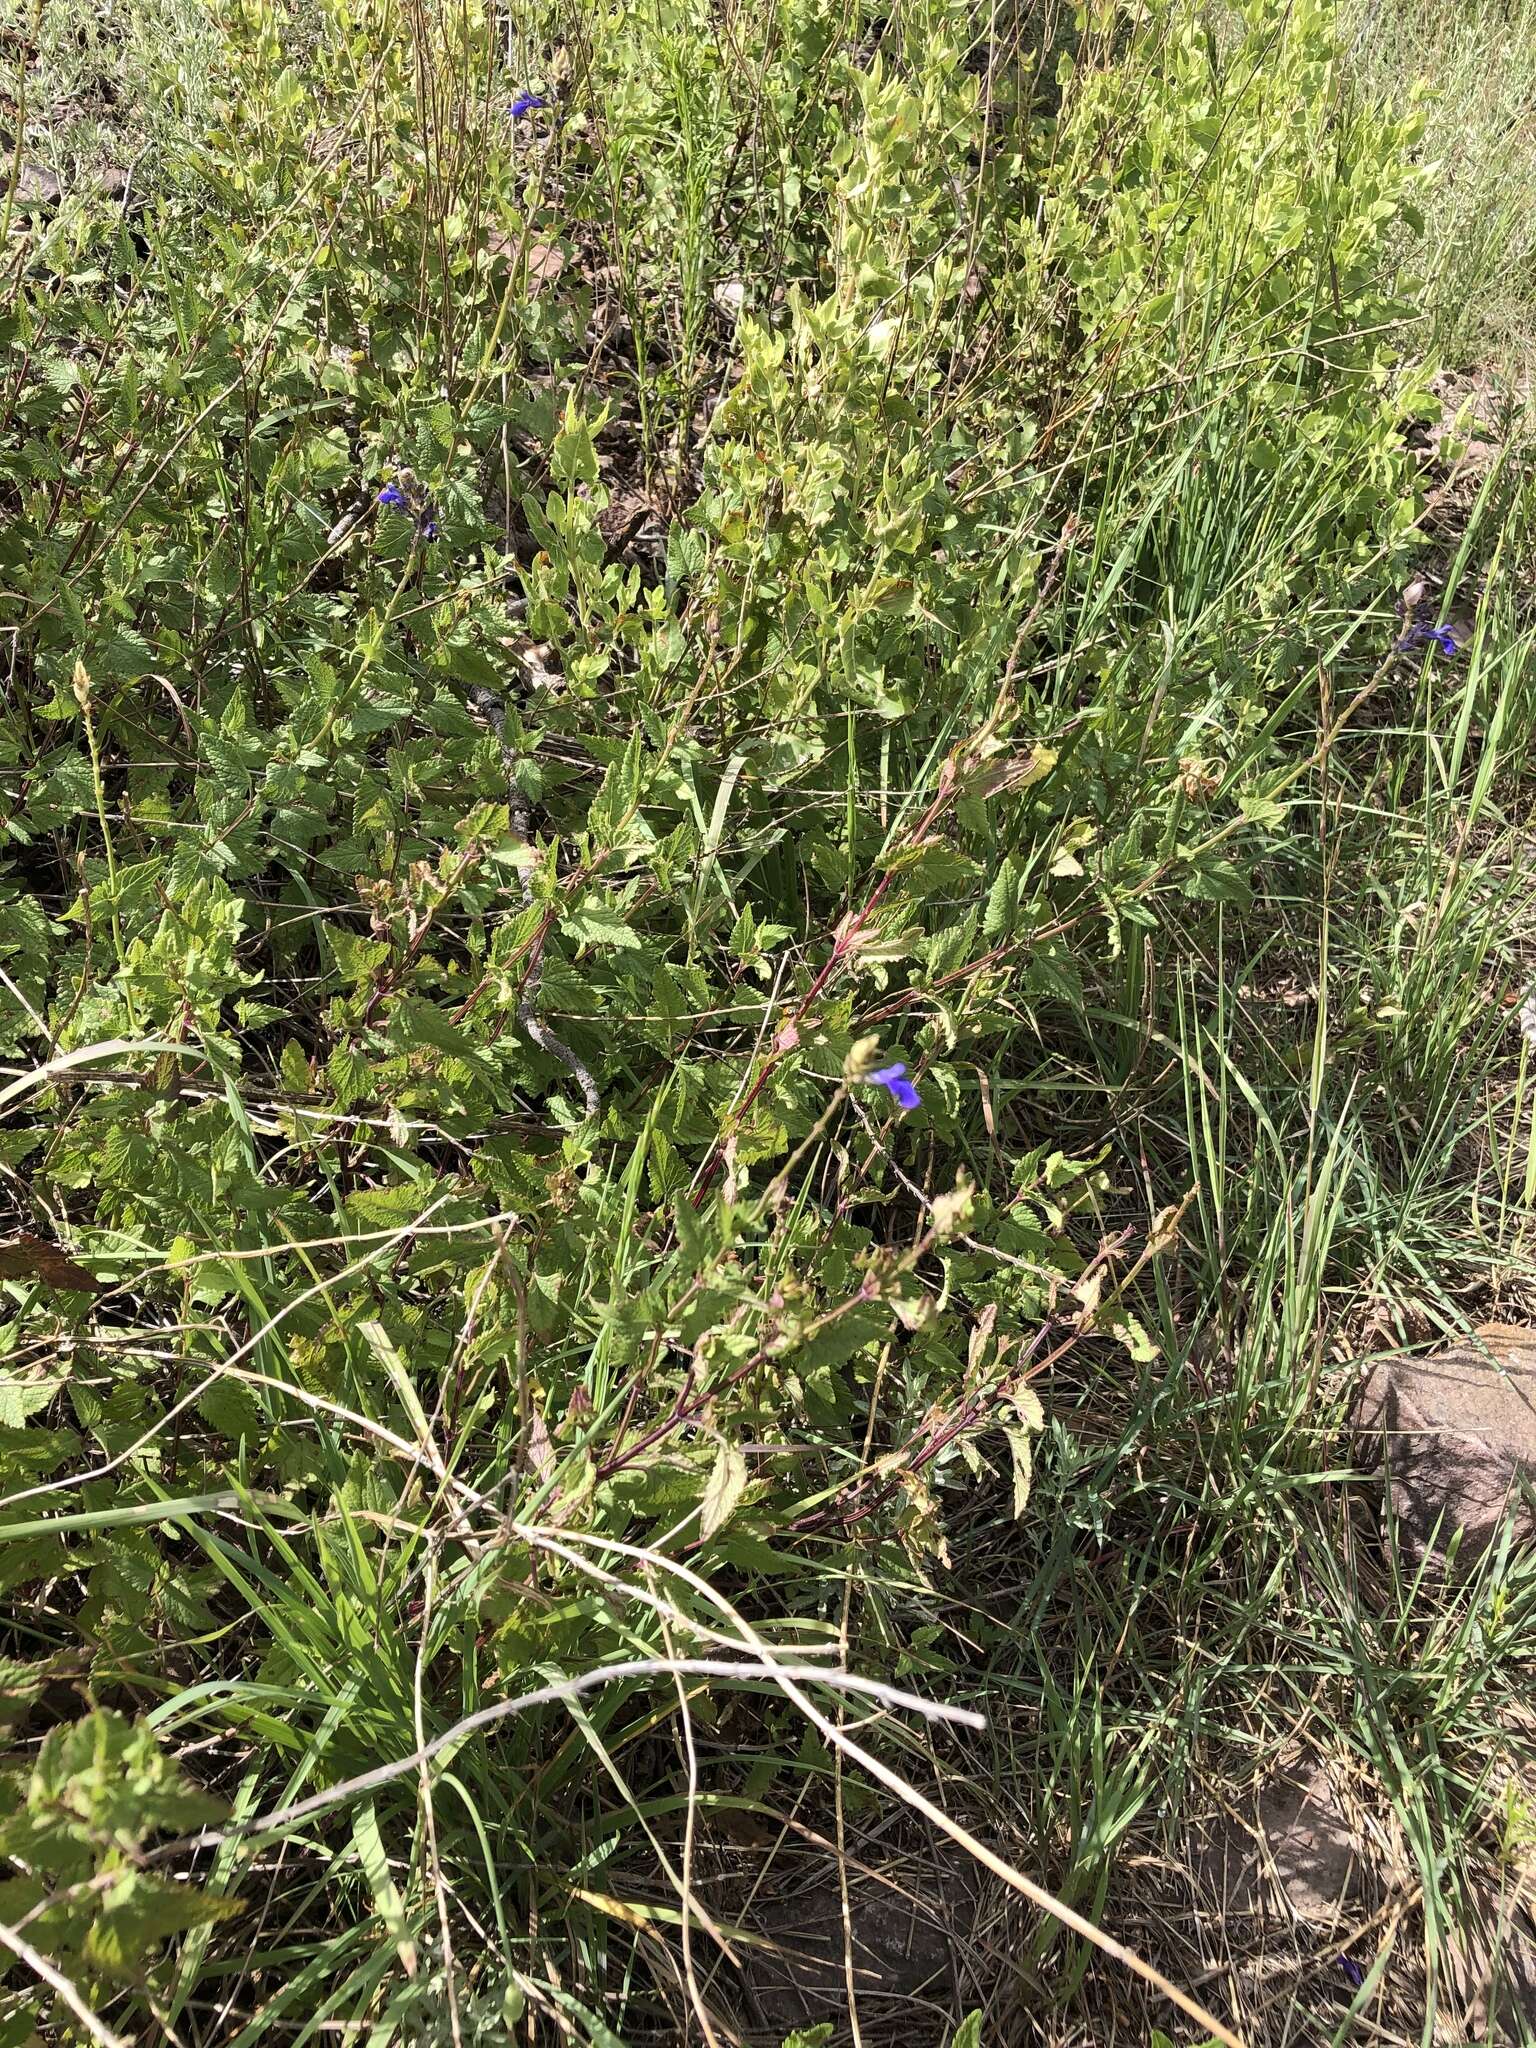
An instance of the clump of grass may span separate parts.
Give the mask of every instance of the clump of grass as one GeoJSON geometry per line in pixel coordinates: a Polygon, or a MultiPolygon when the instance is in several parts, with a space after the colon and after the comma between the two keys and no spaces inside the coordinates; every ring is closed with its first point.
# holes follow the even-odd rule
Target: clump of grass
{"type": "Polygon", "coordinates": [[[19,356],[5,492],[0,1168],[16,1225],[4,1259],[3,1556],[19,1766],[6,1780],[8,2025],[247,2044],[343,2029],[377,2042],[716,2038],[752,2017],[749,1960],[782,1865],[737,1884],[741,1847],[797,1838],[847,1866],[959,1827],[1028,1908],[984,1967],[998,2034],[1168,2025],[1188,1983],[1220,2029],[1345,2028],[1348,1980],[1301,1983],[1267,2013],[1209,1976],[1208,1927],[1176,1909],[1196,1827],[1298,1741],[1350,1766],[1393,1846],[1396,1919],[1370,1994],[1404,2030],[1431,2022],[1459,1912],[1513,1868],[1527,1565],[1507,1559],[1434,1605],[1346,1520],[1350,1362],[1521,1296],[1530,1266],[1525,1071],[1509,1008],[1530,980],[1522,840],[1535,716],[1524,605],[1531,493],[1513,458],[1494,464],[1446,558],[1446,599],[1477,614],[1465,659],[1395,655],[1397,589],[1426,550],[1411,426],[1429,412],[1441,259],[1406,260],[1438,192],[1411,97],[1371,87],[1321,4],[1089,10],[1074,39],[937,0],[890,18],[797,0],[652,17],[336,4],[209,18],[211,100],[134,248],[89,204],[28,222],[5,311],[19,356]],[[1153,1924],[1137,1886],[1153,1857],[1171,1887],[1153,1924]]]}
{"type": "MultiPolygon", "coordinates": [[[[1361,6],[1347,29],[1351,67],[1370,92],[1423,91],[1426,119],[1423,149],[1436,174],[1417,242],[1429,274],[1422,304],[1438,350],[1457,368],[1494,369],[1508,389],[1528,397],[1532,365],[1531,338],[1536,329],[1536,240],[1528,197],[1536,162],[1536,17],[1527,1],[1473,0],[1449,8],[1397,0],[1397,4],[1361,6]]],[[[1414,241],[1406,237],[1404,253],[1413,261],[1414,241]]]]}
{"type": "Polygon", "coordinates": [[[6,62],[10,133],[19,125],[25,158],[56,175],[65,188],[91,188],[107,170],[133,180],[141,196],[179,174],[188,142],[202,136],[217,85],[220,38],[207,10],[192,0],[147,0],[147,4],[122,5],[113,0],[87,11],[8,0],[0,9],[0,47],[6,62]]]}

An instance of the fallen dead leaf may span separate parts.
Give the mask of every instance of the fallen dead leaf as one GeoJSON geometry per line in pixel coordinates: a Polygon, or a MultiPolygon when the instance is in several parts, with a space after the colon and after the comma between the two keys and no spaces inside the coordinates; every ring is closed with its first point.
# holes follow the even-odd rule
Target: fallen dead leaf
{"type": "Polygon", "coordinates": [[[530,295],[535,296],[547,285],[556,281],[562,273],[566,264],[565,253],[556,245],[536,241],[529,249],[526,264],[526,277],[530,295]]]}
{"type": "Polygon", "coordinates": [[[486,231],[483,247],[493,258],[504,258],[512,265],[522,267],[529,296],[534,297],[559,278],[566,266],[566,254],[558,245],[540,240],[529,241],[525,235],[511,235],[496,227],[486,231]]]}
{"type": "Polygon", "coordinates": [[[0,1245],[0,1278],[39,1278],[45,1285],[58,1289],[96,1293],[104,1290],[105,1284],[88,1270],[73,1260],[57,1246],[27,1234],[23,1234],[0,1245]]]}

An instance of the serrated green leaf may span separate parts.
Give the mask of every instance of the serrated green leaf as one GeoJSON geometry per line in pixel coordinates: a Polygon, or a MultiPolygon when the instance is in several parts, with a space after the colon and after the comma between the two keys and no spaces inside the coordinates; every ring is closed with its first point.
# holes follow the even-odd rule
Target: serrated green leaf
{"type": "Polygon", "coordinates": [[[985,937],[994,940],[1011,934],[1018,924],[1020,908],[1021,874],[1011,856],[1000,865],[989,891],[982,926],[985,937]]]}
{"type": "Polygon", "coordinates": [[[561,918],[561,929],[580,945],[608,945],[624,950],[639,950],[643,943],[642,938],[615,913],[595,906],[586,906],[561,918]]]}
{"type": "Polygon", "coordinates": [[[98,1911],[93,1917],[85,1937],[84,1954],[89,1962],[109,1975],[125,1979],[142,1977],[165,1938],[233,1917],[244,1910],[241,1899],[208,1894],[190,1882],[178,1884],[146,1872],[131,1872],[107,1892],[98,1911]]]}

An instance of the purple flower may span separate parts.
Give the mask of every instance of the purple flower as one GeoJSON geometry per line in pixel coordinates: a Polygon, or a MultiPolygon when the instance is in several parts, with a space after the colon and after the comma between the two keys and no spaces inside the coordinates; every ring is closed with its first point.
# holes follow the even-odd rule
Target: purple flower
{"type": "Polygon", "coordinates": [[[378,505],[416,518],[419,537],[426,542],[437,539],[438,527],[429,502],[416,501],[396,483],[391,482],[379,491],[376,501],[378,505]]]}
{"type": "Polygon", "coordinates": [[[1455,657],[1460,651],[1454,632],[1447,626],[1429,626],[1420,624],[1414,626],[1395,643],[1395,651],[1404,651],[1433,644],[1446,656],[1455,657]]]}
{"type": "Polygon", "coordinates": [[[913,1083],[907,1078],[908,1070],[905,1062],[895,1061],[869,1072],[865,1077],[870,1082],[886,1087],[898,1107],[905,1112],[920,1107],[920,1095],[913,1083]]]}
{"type": "Polygon", "coordinates": [[[1351,1987],[1355,1989],[1361,1988],[1365,1982],[1366,1972],[1362,1966],[1348,1955],[1339,1957],[1341,1967],[1351,1987]]]}
{"type": "Polygon", "coordinates": [[[538,94],[522,92],[511,102],[510,117],[515,120],[523,117],[534,111],[542,109],[547,105],[546,99],[538,94]]]}

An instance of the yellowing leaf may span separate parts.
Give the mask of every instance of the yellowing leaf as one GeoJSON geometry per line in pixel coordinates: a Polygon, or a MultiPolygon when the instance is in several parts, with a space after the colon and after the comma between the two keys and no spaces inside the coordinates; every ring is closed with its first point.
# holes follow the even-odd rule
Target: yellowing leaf
{"type": "Polygon", "coordinates": [[[844,1078],[849,1081],[860,1081],[878,1062],[881,1041],[878,1033],[864,1035],[855,1040],[844,1063],[844,1078]]]}
{"type": "Polygon", "coordinates": [[[1026,753],[1012,753],[1002,760],[990,759],[976,776],[975,793],[986,798],[1007,791],[1023,790],[1044,779],[1054,767],[1059,757],[1056,749],[1037,743],[1026,753]]]}
{"type": "Polygon", "coordinates": [[[641,1901],[626,1900],[615,1895],[572,1886],[571,1895],[604,1916],[643,1932],[649,1932],[656,1922],[676,1922],[679,1917],[675,1909],[653,1906],[641,1901]]]}
{"type": "Polygon", "coordinates": [[[967,1349],[967,1369],[973,1373],[979,1370],[993,1335],[997,1319],[997,1302],[988,1302],[979,1311],[969,1334],[967,1349]]]}
{"type": "Polygon", "coordinates": [[[1102,1265],[1092,1269],[1074,1285],[1071,1291],[1082,1307],[1081,1320],[1085,1323],[1091,1321],[1100,1304],[1105,1281],[1105,1270],[1102,1265]]]}
{"type": "Polygon", "coordinates": [[[1026,1384],[1015,1388],[1009,1397],[1022,1425],[1027,1429],[1038,1431],[1044,1427],[1044,1412],[1038,1397],[1033,1388],[1026,1384]]]}
{"type": "Polygon", "coordinates": [[[915,1557],[936,1556],[947,1569],[952,1562],[936,1496],[921,1473],[908,1470],[900,1475],[900,1485],[905,1501],[901,1524],[903,1536],[910,1554],[915,1557]]]}
{"type": "Polygon", "coordinates": [[[1065,830],[1050,868],[1051,875],[1060,878],[1077,878],[1084,874],[1083,866],[1076,856],[1095,839],[1097,828],[1091,821],[1079,819],[1073,822],[1065,830]]]}
{"type": "Polygon", "coordinates": [[[975,1201],[975,1190],[968,1177],[962,1172],[957,1179],[954,1189],[935,1198],[932,1204],[931,1221],[934,1234],[941,1239],[954,1235],[967,1225],[974,1211],[975,1201]]]}
{"type": "Polygon", "coordinates": [[[1163,1252],[1170,1248],[1177,1242],[1180,1224],[1184,1211],[1192,1198],[1192,1190],[1181,1202],[1164,1207],[1154,1218],[1148,1234],[1145,1250],[1148,1256],[1163,1252]]]}
{"type": "Polygon", "coordinates": [[[1032,1479],[1032,1441],[1028,1430],[1007,1426],[1005,1433],[1009,1444],[1013,1469],[1013,1512],[1016,1519],[1022,1517],[1028,1504],[1032,1479]]]}
{"type": "Polygon", "coordinates": [[[925,1292],[911,1296],[899,1295],[890,1298],[889,1304],[903,1328],[914,1333],[932,1327],[939,1317],[935,1300],[925,1292]]]}
{"type": "Polygon", "coordinates": [[[738,1504],[747,1484],[748,1474],[745,1458],[736,1445],[722,1440],[704,1493],[701,1510],[701,1533],[706,1539],[724,1524],[738,1504]]]}
{"type": "Polygon", "coordinates": [[[1110,1319],[1110,1326],[1114,1335],[1125,1345],[1132,1360],[1138,1363],[1153,1363],[1159,1355],[1158,1348],[1138,1318],[1128,1313],[1118,1312],[1110,1319]]]}

